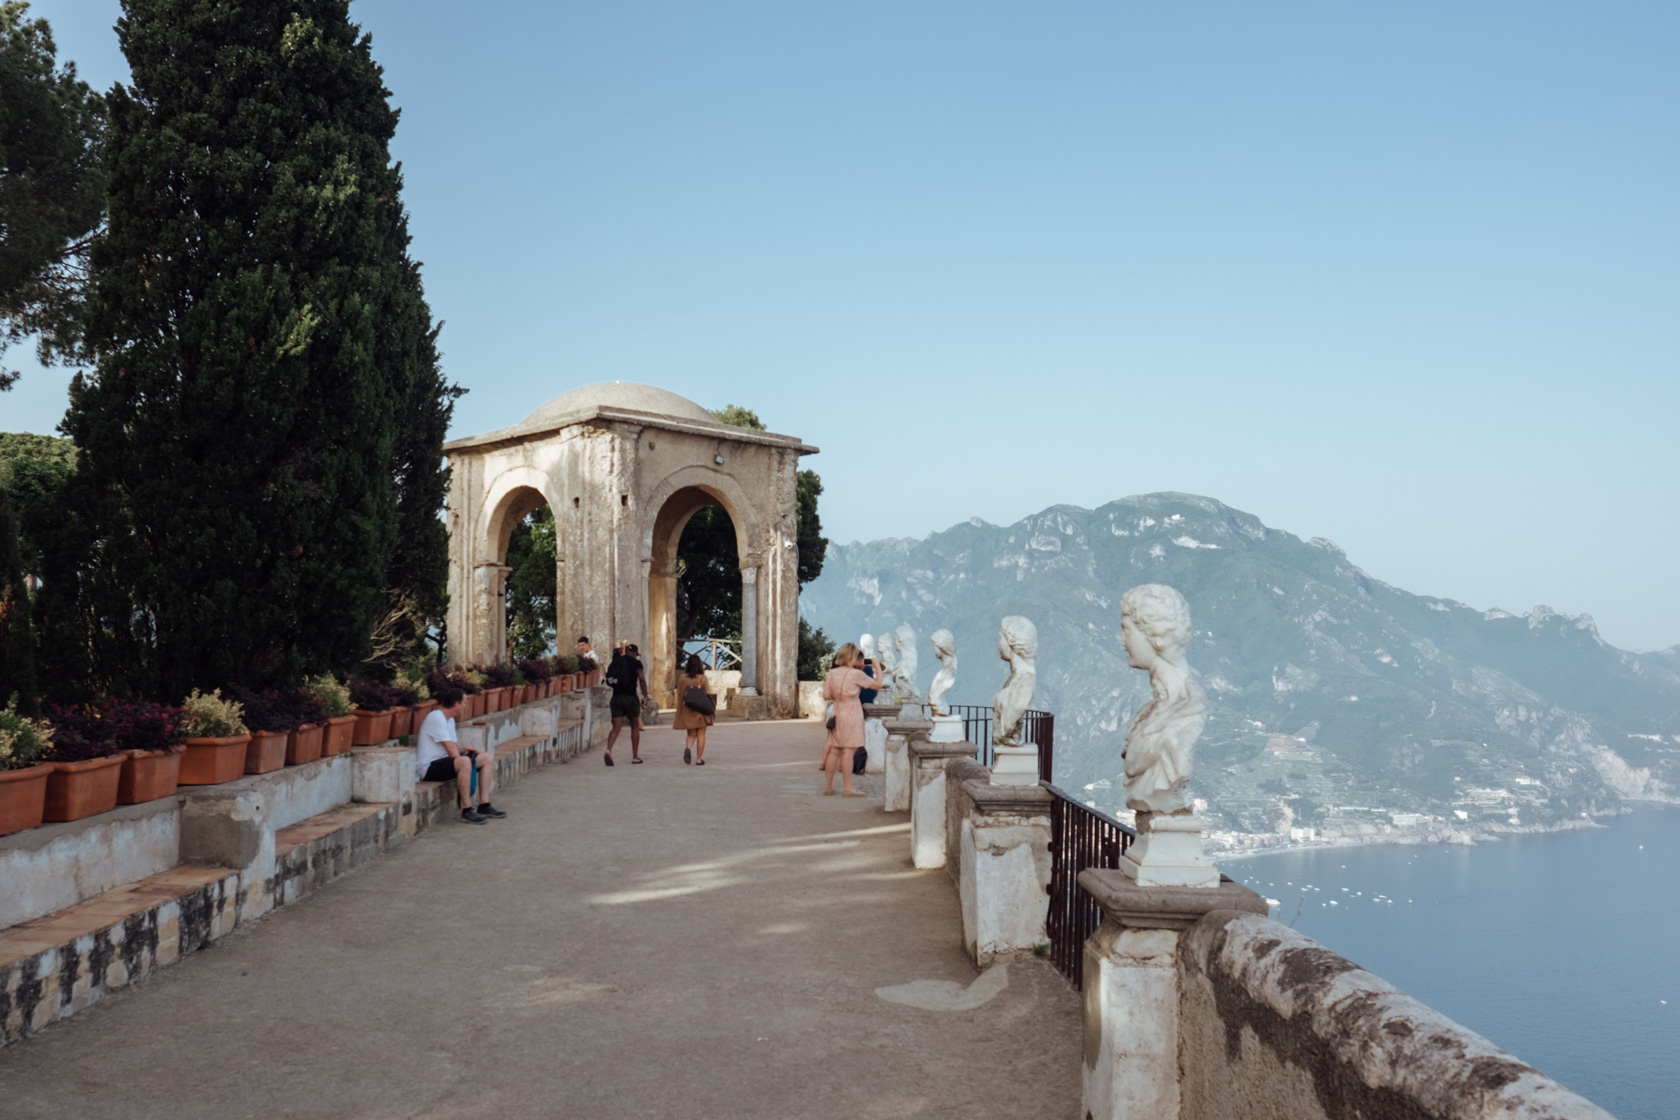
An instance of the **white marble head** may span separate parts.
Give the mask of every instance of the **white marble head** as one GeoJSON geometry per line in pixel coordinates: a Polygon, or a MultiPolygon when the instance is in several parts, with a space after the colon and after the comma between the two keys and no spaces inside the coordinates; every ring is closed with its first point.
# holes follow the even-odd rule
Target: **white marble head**
{"type": "Polygon", "coordinates": [[[1019,660],[1031,661],[1036,659],[1038,643],[1036,627],[1030,620],[1022,616],[1008,616],[1001,620],[999,636],[999,655],[1001,659],[1012,662],[1019,660]]]}
{"type": "Polygon", "coordinates": [[[1135,668],[1150,670],[1158,659],[1177,665],[1184,664],[1192,633],[1189,607],[1183,596],[1174,587],[1158,584],[1144,584],[1128,590],[1121,598],[1122,637],[1129,656],[1129,664],[1135,668]]]}
{"type": "Polygon", "coordinates": [[[857,644],[864,656],[869,659],[874,659],[876,655],[876,642],[874,636],[864,633],[860,638],[857,644]]]}
{"type": "Polygon", "coordinates": [[[937,658],[944,664],[955,658],[954,634],[948,629],[942,628],[933,632],[929,639],[937,658]]]}
{"type": "Polygon", "coordinates": [[[896,659],[891,633],[885,633],[875,638],[875,644],[878,650],[879,657],[885,667],[890,670],[896,665],[896,659]]]}

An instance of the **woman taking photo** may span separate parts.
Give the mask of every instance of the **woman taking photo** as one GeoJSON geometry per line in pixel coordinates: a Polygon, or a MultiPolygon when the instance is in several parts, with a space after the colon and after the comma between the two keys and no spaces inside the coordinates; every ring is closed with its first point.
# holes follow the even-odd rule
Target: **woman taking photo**
{"type": "Polygon", "coordinates": [[[832,668],[824,680],[822,697],[833,704],[833,723],[826,736],[823,766],[826,780],[823,795],[834,795],[833,780],[837,769],[842,777],[844,797],[861,797],[865,795],[852,789],[852,763],[855,750],[864,746],[864,715],[859,693],[875,683],[862,669],[864,659],[856,644],[846,643],[835,654],[832,668]]]}
{"type": "Polygon", "coordinates": [[[707,729],[715,720],[716,698],[709,685],[702,661],[691,653],[684,666],[683,675],[678,678],[675,688],[677,704],[672,727],[684,730],[686,735],[683,756],[683,763],[703,765],[707,729]],[[689,706],[688,699],[691,689],[700,689],[711,701],[711,711],[702,711],[689,706]]]}

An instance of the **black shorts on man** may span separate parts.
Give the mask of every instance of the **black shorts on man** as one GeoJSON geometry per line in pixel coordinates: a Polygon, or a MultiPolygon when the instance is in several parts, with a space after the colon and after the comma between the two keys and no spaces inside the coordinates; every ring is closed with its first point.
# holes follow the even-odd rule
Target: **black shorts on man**
{"type": "Polygon", "coordinates": [[[613,718],[639,719],[641,708],[640,700],[636,694],[625,695],[614,693],[611,699],[610,711],[613,718]]]}
{"type": "MultiPolygon", "coordinates": [[[[435,760],[429,765],[424,777],[420,780],[441,782],[454,780],[456,776],[454,765],[454,758],[446,756],[435,760]]],[[[464,749],[460,752],[461,756],[467,758],[470,765],[476,759],[478,752],[464,749]]]]}

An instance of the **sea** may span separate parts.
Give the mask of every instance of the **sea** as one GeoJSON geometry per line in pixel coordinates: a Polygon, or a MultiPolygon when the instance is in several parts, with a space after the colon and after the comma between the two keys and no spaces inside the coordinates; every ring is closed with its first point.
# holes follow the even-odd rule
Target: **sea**
{"type": "Polygon", "coordinates": [[[1509,838],[1473,846],[1441,845],[1309,849],[1220,861],[1221,871],[1278,903],[1271,914],[1506,1050],[1624,1120],[1680,1119],[1680,808],[1647,807],[1607,822],[1603,829],[1509,838]]]}
{"type": "Polygon", "coordinates": [[[1653,806],[1607,821],[1604,829],[1511,838],[1481,845],[1365,846],[1361,848],[1311,848],[1220,861],[1220,870],[1275,901],[1271,915],[1464,1025],[1624,1120],[1674,1120],[1680,1116],[1680,809],[1653,806]]]}

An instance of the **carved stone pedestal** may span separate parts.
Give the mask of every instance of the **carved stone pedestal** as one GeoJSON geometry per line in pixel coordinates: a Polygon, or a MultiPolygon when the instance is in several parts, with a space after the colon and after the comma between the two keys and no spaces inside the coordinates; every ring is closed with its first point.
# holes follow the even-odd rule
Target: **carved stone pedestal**
{"type": "Polygon", "coordinates": [[[1036,785],[996,786],[985,780],[971,779],[960,782],[960,793],[966,813],[958,836],[958,886],[962,912],[965,949],[978,966],[985,967],[996,961],[1023,958],[1045,942],[1051,862],[1049,851],[1051,793],[1036,785]]]}
{"type": "Polygon", "coordinates": [[[1221,876],[1205,855],[1202,844],[1202,824],[1194,815],[1169,815],[1139,811],[1137,815],[1138,836],[1120,860],[1118,869],[1139,886],[1210,888],[1219,886],[1221,876]]]}
{"type": "Polygon", "coordinates": [[[908,745],[913,738],[923,738],[932,727],[931,721],[920,718],[907,718],[902,712],[898,718],[885,720],[884,725],[887,735],[884,754],[884,809],[889,812],[908,811],[911,807],[911,770],[908,745]]]}
{"type": "Polygon", "coordinates": [[[1221,876],[1214,887],[1142,887],[1117,870],[1091,870],[1080,873],[1079,884],[1101,907],[1105,921],[1085,944],[1083,987],[1084,1013],[1083,1115],[1089,1120],[1120,1120],[1146,1116],[1153,1120],[1178,1120],[1180,1115],[1179,1048],[1180,979],[1178,949],[1180,933],[1206,914],[1222,910],[1267,914],[1266,900],[1251,890],[1221,876]]]}
{"type": "Polygon", "coordinates": [[[933,728],[928,737],[928,741],[934,743],[961,743],[965,741],[964,722],[961,717],[953,715],[934,715],[933,720],[933,728]]]}
{"type": "Polygon", "coordinates": [[[1039,779],[1038,749],[1036,745],[1017,747],[999,746],[995,748],[990,783],[997,786],[1037,786],[1039,779]]]}
{"type": "Polygon", "coordinates": [[[914,866],[921,870],[946,867],[947,786],[946,766],[954,758],[974,758],[979,750],[973,743],[913,740],[908,745],[911,773],[911,845],[914,866]]]}

